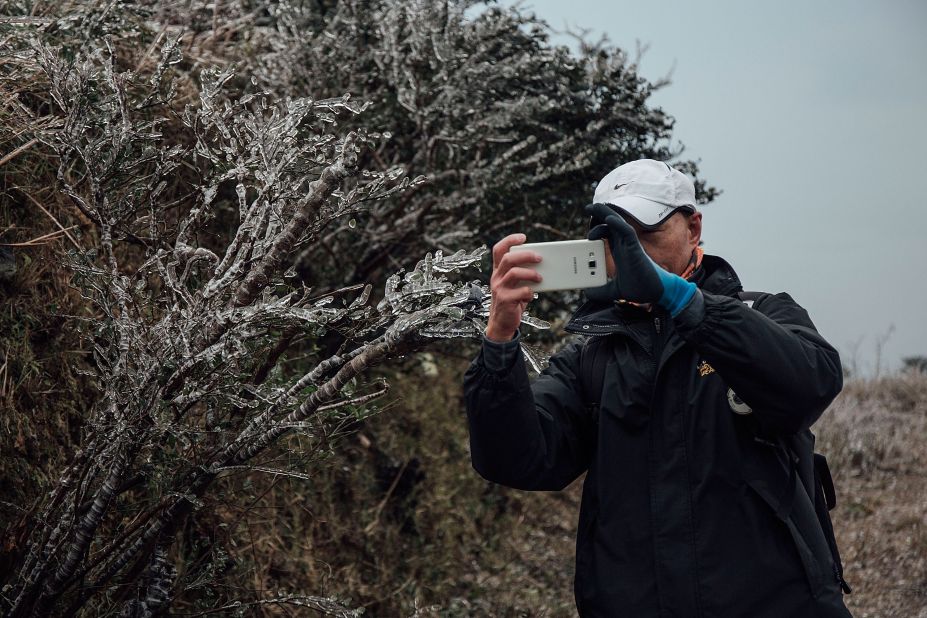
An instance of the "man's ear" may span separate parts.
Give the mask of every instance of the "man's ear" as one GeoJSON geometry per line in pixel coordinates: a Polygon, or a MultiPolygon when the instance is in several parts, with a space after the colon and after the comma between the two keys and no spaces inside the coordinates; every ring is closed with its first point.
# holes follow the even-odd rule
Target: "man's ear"
{"type": "Polygon", "coordinates": [[[701,238],[702,228],[702,212],[696,211],[688,217],[688,238],[689,244],[693,249],[698,246],[701,238]]]}

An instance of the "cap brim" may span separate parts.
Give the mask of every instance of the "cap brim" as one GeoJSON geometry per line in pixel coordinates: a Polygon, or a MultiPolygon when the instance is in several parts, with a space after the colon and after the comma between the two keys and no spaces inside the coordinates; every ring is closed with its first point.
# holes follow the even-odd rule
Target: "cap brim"
{"type": "Polygon", "coordinates": [[[676,206],[663,204],[637,196],[630,195],[618,197],[605,202],[631,218],[644,229],[652,229],[657,227],[669,218],[677,210],[682,209],[695,210],[687,206],[676,206]]]}

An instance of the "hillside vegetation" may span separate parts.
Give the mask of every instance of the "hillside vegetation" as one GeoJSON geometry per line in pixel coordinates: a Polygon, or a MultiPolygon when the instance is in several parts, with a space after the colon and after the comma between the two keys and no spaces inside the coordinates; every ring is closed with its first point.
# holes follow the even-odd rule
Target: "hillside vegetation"
{"type": "MultiPolygon", "coordinates": [[[[618,161],[648,156],[669,160],[694,177],[702,204],[716,195],[669,139],[674,119],[647,101],[653,89],[622,51],[606,43],[583,44],[578,54],[550,44],[548,26],[520,10],[461,0],[314,0],[299,3],[12,0],[0,6],[0,203],[2,322],[0,326],[3,475],[0,610],[12,616],[83,615],[154,616],[177,609],[191,613],[300,611],[355,616],[359,602],[374,612],[393,612],[419,585],[413,575],[394,586],[369,575],[385,554],[366,554],[359,530],[376,535],[428,471],[414,460],[397,463],[369,437],[366,457],[343,461],[404,374],[396,368],[414,352],[481,335],[490,296],[476,269],[486,247],[518,225],[540,240],[582,229],[589,185],[618,161]],[[332,504],[318,547],[284,556],[279,545],[264,577],[254,545],[278,526],[276,502],[280,489],[288,496],[312,489],[323,497],[292,504],[317,518],[320,505],[332,504]],[[329,548],[350,561],[355,576],[321,581],[329,548]],[[353,517],[363,497],[384,492],[361,529],[338,526],[353,517]],[[282,576],[277,564],[305,559],[316,579],[282,576]]],[[[437,564],[452,555],[440,544],[426,558],[437,564]]],[[[552,310],[569,302],[567,294],[545,300],[552,310]]],[[[443,575],[423,572],[421,588],[443,575]]]]}
{"type": "MultiPolygon", "coordinates": [[[[673,117],[648,102],[657,87],[638,76],[635,61],[609,43],[582,43],[577,54],[550,44],[548,26],[520,10],[461,0],[315,0],[302,3],[228,2],[47,2],[17,0],[0,7],[0,387],[0,612],[21,616],[296,615],[449,616],[568,616],[574,614],[571,580],[580,480],[564,492],[528,494],[488,484],[470,469],[460,383],[486,314],[486,261],[478,268],[481,249],[518,228],[543,241],[581,233],[590,185],[620,161],[647,157],[668,160],[694,178],[702,205],[718,194],[670,141],[673,117]]],[[[819,440],[837,478],[839,506],[833,513],[857,616],[917,616],[926,605],[927,378],[915,373],[851,382],[819,424],[819,440]]],[[[577,299],[566,293],[539,300],[537,310],[557,323],[577,299]]],[[[561,336],[555,328],[530,339],[543,346],[561,336]]]]}

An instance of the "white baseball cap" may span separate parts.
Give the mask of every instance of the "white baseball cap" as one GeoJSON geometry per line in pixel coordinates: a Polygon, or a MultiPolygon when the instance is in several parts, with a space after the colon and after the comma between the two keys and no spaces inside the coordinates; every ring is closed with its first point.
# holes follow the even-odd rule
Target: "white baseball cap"
{"type": "Polygon", "coordinates": [[[681,172],[663,162],[650,159],[641,159],[624,164],[614,169],[601,180],[595,190],[593,202],[610,204],[633,219],[644,228],[652,228],[659,225],[668,218],[678,209],[687,209],[696,212],[695,186],[691,179],[681,172]]]}

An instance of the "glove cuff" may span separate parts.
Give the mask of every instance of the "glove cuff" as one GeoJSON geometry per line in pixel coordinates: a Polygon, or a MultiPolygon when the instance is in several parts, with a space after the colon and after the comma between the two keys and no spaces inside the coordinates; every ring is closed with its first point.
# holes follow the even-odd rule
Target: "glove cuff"
{"type": "Polygon", "coordinates": [[[658,304],[668,310],[673,318],[677,316],[686,306],[696,293],[698,287],[693,283],[685,280],[677,275],[670,275],[669,277],[665,277],[663,283],[664,290],[658,304]]]}

